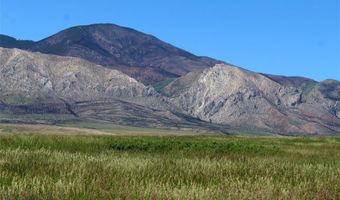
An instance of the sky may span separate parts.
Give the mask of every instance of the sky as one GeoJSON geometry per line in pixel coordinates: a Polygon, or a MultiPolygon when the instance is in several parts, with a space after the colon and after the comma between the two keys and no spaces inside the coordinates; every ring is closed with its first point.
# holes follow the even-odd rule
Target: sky
{"type": "Polygon", "coordinates": [[[155,36],[162,40],[195,54],[212,57],[257,72],[290,76],[305,76],[319,81],[330,78],[340,80],[340,0],[161,0],[45,0],[0,0],[0,33],[21,39],[39,40],[72,26],[99,23],[112,23],[136,29],[155,36]]]}

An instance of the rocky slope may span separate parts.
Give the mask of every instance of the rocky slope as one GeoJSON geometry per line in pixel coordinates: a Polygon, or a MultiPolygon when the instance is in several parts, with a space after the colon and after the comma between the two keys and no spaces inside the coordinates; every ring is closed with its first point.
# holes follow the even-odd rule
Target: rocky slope
{"type": "Polygon", "coordinates": [[[0,48],[0,123],[3,115],[6,122],[14,119],[12,113],[17,117],[26,114],[70,115],[76,118],[139,126],[158,127],[187,127],[224,132],[270,133],[283,134],[340,134],[340,82],[336,80],[328,80],[317,82],[307,78],[297,77],[287,77],[256,73],[227,64],[215,64],[220,62],[207,57],[199,57],[161,41],[153,36],[144,34],[135,30],[110,24],[97,24],[70,28],[37,42],[18,40],[0,34],[0,47],[19,48],[26,50],[0,48]],[[154,90],[149,84],[153,84],[159,93],[154,90]]]}
{"type": "Polygon", "coordinates": [[[169,111],[169,107],[168,102],[150,87],[146,87],[141,83],[121,72],[116,70],[103,67],[78,58],[56,56],[38,53],[34,53],[17,49],[12,49],[0,48],[0,122],[35,123],[55,123],[59,120],[65,121],[65,116],[73,120],[78,119],[82,119],[136,126],[150,127],[183,128],[223,131],[219,126],[215,126],[195,118],[179,113],[169,111]],[[53,116],[50,121],[46,116],[53,116]]]}
{"type": "MultiPolygon", "coordinates": [[[[205,57],[199,57],[171,45],[160,40],[153,36],[142,33],[132,29],[110,24],[95,24],[93,25],[72,27],[35,43],[28,48],[23,48],[28,50],[33,51],[64,56],[69,56],[82,58],[94,63],[105,66],[109,68],[117,69],[146,84],[152,84],[166,79],[179,77],[191,71],[207,68],[219,62],[213,59],[205,57]]],[[[22,48],[19,45],[10,47],[22,48]]],[[[0,38],[0,47],[2,42],[2,38],[0,38]]]]}
{"type": "Polygon", "coordinates": [[[254,73],[234,66],[221,64],[201,72],[190,73],[185,76],[180,78],[173,82],[165,88],[164,93],[185,113],[211,123],[226,124],[251,130],[265,130],[281,134],[296,134],[300,133],[317,134],[327,134],[340,132],[339,104],[340,94],[339,81],[327,81],[319,83],[309,79],[296,77],[294,78],[266,75],[254,73]]]}
{"type": "Polygon", "coordinates": [[[335,80],[327,80],[319,83],[309,79],[296,77],[286,77],[255,73],[235,66],[220,64],[208,69],[191,72],[175,80],[165,87],[162,94],[157,93],[152,87],[148,87],[119,71],[103,67],[78,58],[56,56],[13,49],[0,48],[0,113],[29,114],[68,114],[78,118],[138,126],[152,127],[193,128],[211,130],[221,132],[236,132],[259,133],[267,132],[279,134],[329,134],[340,133],[340,83],[335,80]]]}
{"type": "Polygon", "coordinates": [[[96,100],[115,97],[131,97],[152,95],[154,90],[145,86],[141,83],[117,70],[108,69],[98,65],[93,64],[84,60],[76,58],[53,56],[36,53],[31,53],[26,51],[15,49],[10,49],[0,48],[0,100],[5,103],[35,102],[52,102],[65,101],[70,102],[96,100]]]}

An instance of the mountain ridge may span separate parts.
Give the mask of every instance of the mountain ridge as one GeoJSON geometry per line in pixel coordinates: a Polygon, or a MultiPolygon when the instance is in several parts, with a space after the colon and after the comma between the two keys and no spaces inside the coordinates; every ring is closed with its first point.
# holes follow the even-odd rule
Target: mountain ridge
{"type": "Polygon", "coordinates": [[[325,135],[340,134],[340,82],[336,80],[317,81],[303,77],[291,77],[258,73],[206,57],[199,57],[177,48],[154,37],[131,29],[109,24],[98,24],[94,25],[72,27],[35,43],[26,50],[13,49],[13,45],[18,45],[17,40],[0,36],[0,47],[2,38],[12,42],[10,48],[0,48],[0,122],[2,113],[27,114],[45,114],[71,115],[71,118],[93,120],[134,126],[184,128],[188,127],[226,133],[268,133],[290,135],[325,135]],[[115,53],[121,55],[115,57],[115,53]]]}
{"type": "MultiPolygon", "coordinates": [[[[166,86],[165,90],[165,94],[170,97],[175,104],[182,108],[183,112],[197,118],[219,124],[224,124],[254,128],[265,129],[272,132],[300,133],[319,134],[329,132],[340,132],[340,125],[338,100],[333,97],[340,97],[340,82],[331,82],[333,88],[327,91],[319,89],[326,83],[322,82],[318,83],[310,79],[291,77],[288,80],[282,81],[275,80],[271,77],[246,70],[234,66],[221,64],[205,70],[198,74],[194,74],[195,78],[187,77],[194,75],[189,73],[166,86]],[[177,93],[178,88],[186,88],[177,93]]],[[[285,77],[276,76],[277,80],[285,77]]],[[[324,86],[326,89],[330,86],[324,86]]]]}
{"type": "Polygon", "coordinates": [[[218,125],[213,125],[182,113],[178,113],[167,108],[166,103],[155,90],[151,87],[146,86],[125,74],[116,70],[103,67],[79,58],[59,56],[32,52],[18,49],[9,49],[0,47],[0,122],[33,123],[58,123],[64,121],[64,114],[73,121],[82,120],[98,121],[108,123],[115,123],[124,125],[165,128],[186,128],[221,131],[225,131],[218,125]],[[35,120],[25,118],[33,114],[41,117],[35,120]],[[52,115],[56,116],[47,121],[45,115],[52,115]],[[18,115],[25,119],[20,119],[18,115]],[[62,119],[58,120],[61,115],[62,119]]]}
{"type": "Polygon", "coordinates": [[[0,47],[9,48],[18,48],[26,50],[30,48],[34,43],[34,41],[30,40],[19,40],[10,36],[5,35],[1,34],[0,35],[0,47]]]}
{"type": "Polygon", "coordinates": [[[168,43],[164,42],[152,35],[143,33],[134,29],[120,26],[113,24],[103,23],[105,24],[96,24],[76,26],[63,30],[46,38],[33,43],[29,48],[22,48],[29,51],[66,56],[79,57],[94,63],[110,68],[117,69],[146,84],[153,84],[160,81],[181,76],[188,72],[205,68],[211,67],[215,64],[221,62],[204,56],[196,56],[182,49],[175,47],[168,43]]]}

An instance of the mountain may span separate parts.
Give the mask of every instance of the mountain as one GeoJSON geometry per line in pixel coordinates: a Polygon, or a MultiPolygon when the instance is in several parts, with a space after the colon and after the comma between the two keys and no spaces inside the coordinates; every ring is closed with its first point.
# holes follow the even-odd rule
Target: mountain
{"type": "Polygon", "coordinates": [[[26,40],[18,40],[12,37],[0,34],[0,47],[9,48],[29,49],[34,43],[34,41],[26,40]]]}
{"type": "MultiPolygon", "coordinates": [[[[93,24],[95,25],[78,26],[67,29],[40,41],[36,42],[28,48],[23,48],[20,45],[11,47],[26,49],[31,51],[64,56],[69,56],[82,58],[91,62],[114,69],[117,69],[145,84],[153,84],[168,79],[176,78],[189,72],[210,67],[219,62],[213,59],[206,57],[199,57],[162,41],[151,35],[148,35],[132,29],[110,24],[93,24]]],[[[2,45],[0,41],[0,46],[5,47],[10,47],[2,45]]]]}
{"type": "Polygon", "coordinates": [[[119,71],[103,67],[79,58],[57,56],[31,52],[15,49],[0,48],[0,122],[41,123],[55,123],[66,120],[65,118],[73,120],[89,120],[136,126],[151,127],[186,128],[213,130],[220,130],[219,126],[212,125],[208,123],[181,113],[172,112],[168,110],[166,106],[167,102],[151,87],[148,87],[123,73],[119,71]],[[33,119],[38,116],[39,118],[33,119]]]}
{"type": "Polygon", "coordinates": [[[275,76],[255,73],[247,70],[230,65],[221,64],[200,72],[192,72],[170,83],[164,90],[164,94],[168,96],[174,104],[180,108],[182,112],[205,121],[217,124],[226,124],[236,127],[241,127],[245,129],[257,131],[267,131],[279,134],[331,134],[340,132],[340,81],[328,80],[320,83],[306,78],[275,76]]]}
{"type": "Polygon", "coordinates": [[[68,102],[97,100],[114,97],[131,97],[147,95],[151,94],[153,90],[145,86],[141,83],[117,70],[112,70],[86,61],[78,58],[64,57],[32,53],[16,49],[8,49],[0,48],[0,64],[1,68],[0,79],[0,91],[1,95],[0,100],[3,102],[13,103],[20,102],[26,99],[33,103],[44,102],[68,101],[68,102]]]}
{"type": "Polygon", "coordinates": [[[84,120],[147,127],[178,128],[186,128],[225,133],[247,133],[254,134],[263,133],[293,135],[325,135],[340,134],[340,82],[336,80],[327,80],[320,82],[301,77],[289,77],[257,73],[206,57],[199,57],[161,41],[153,36],[144,34],[135,30],[110,24],[97,24],[93,25],[72,27],[38,42],[24,41],[0,35],[0,45],[9,48],[0,48],[0,122],[37,123],[71,123],[84,120]]]}

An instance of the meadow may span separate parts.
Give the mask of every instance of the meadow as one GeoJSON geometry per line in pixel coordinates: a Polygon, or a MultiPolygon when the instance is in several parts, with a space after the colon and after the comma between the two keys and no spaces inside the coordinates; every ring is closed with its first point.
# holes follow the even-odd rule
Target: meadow
{"type": "Polygon", "coordinates": [[[99,132],[94,130],[46,126],[0,126],[0,198],[7,199],[340,199],[340,137],[262,137],[210,135],[190,135],[182,133],[156,134],[144,134],[148,131],[129,130],[131,134],[119,129],[115,132],[99,132]]]}

